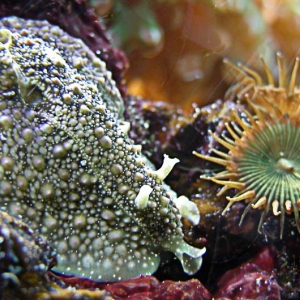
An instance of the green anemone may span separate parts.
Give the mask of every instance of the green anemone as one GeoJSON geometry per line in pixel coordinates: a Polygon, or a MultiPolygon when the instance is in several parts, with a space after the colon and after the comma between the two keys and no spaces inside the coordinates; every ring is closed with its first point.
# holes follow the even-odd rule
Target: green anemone
{"type": "Polygon", "coordinates": [[[231,121],[224,124],[230,137],[223,135],[219,136],[211,132],[211,134],[218,143],[225,147],[228,151],[220,151],[213,148],[209,150],[218,156],[205,155],[195,152],[196,156],[220,165],[224,166],[226,169],[210,177],[200,176],[223,186],[217,196],[221,195],[230,189],[236,189],[237,193],[232,197],[225,197],[229,202],[223,214],[236,202],[245,200],[248,204],[241,217],[240,224],[249,210],[258,208],[263,209],[258,227],[259,233],[266,214],[271,210],[275,216],[280,216],[280,234],[282,238],[285,215],[294,213],[297,228],[300,233],[299,213],[300,203],[300,104],[299,89],[294,85],[299,62],[297,58],[293,69],[290,81],[284,80],[285,74],[281,56],[277,55],[280,78],[278,87],[274,87],[274,80],[271,76],[271,72],[264,63],[269,84],[265,85],[258,74],[242,65],[238,68],[228,63],[241,79],[233,88],[239,101],[237,105],[238,109],[233,109],[230,117],[231,121]]]}

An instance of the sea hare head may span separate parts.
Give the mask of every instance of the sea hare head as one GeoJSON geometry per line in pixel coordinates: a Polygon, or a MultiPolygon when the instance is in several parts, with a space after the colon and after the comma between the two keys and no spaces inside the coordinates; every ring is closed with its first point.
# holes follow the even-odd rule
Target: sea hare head
{"type": "Polygon", "coordinates": [[[166,158],[166,163],[159,171],[152,171],[141,155],[139,146],[133,145],[127,134],[122,117],[123,107],[121,96],[104,65],[81,41],[71,37],[58,28],[44,21],[27,21],[13,17],[4,19],[0,23],[0,123],[0,205],[1,209],[29,224],[35,231],[47,237],[53,244],[58,254],[58,271],[102,280],[119,280],[153,273],[159,265],[159,253],[166,250],[173,251],[183,263],[184,270],[190,274],[199,270],[204,249],[198,249],[186,244],[183,240],[180,210],[185,212],[192,211],[192,220],[199,220],[194,208],[189,202],[177,208],[162,184],[163,179],[171,169],[173,161],[166,158]]]}

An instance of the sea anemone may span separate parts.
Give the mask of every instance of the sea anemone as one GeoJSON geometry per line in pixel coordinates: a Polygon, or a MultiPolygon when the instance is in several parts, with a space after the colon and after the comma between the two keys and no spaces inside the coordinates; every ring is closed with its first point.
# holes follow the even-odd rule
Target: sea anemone
{"type": "Polygon", "coordinates": [[[204,175],[200,178],[208,179],[223,186],[217,195],[221,195],[229,189],[235,189],[236,193],[233,197],[227,196],[226,198],[229,202],[222,214],[226,212],[235,202],[245,200],[248,204],[241,217],[240,224],[242,223],[245,216],[250,209],[262,209],[258,230],[260,232],[265,217],[271,209],[274,215],[280,217],[280,235],[282,239],[285,215],[293,213],[298,231],[300,232],[299,214],[300,204],[300,89],[295,84],[300,60],[296,58],[289,81],[287,78],[282,56],[278,52],[277,56],[278,74],[278,84],[275,84],[275,80],[270,70],[263,59],[262,60],[267,80],[265,84],[258,73],[242,65],[236,66],[225,60],[239,80],[233,87],[229,89],[229,93],[234,94],[238,104],[238,109],[233,109],[230,122],[225,123],[227,134],[220,135],[210,132],[213,138],[227,150],[223,152],[212,147],[211,152],[217,156],[204,155],[194,151],[194,155],[227,168],[211,176],[204,175]]]}

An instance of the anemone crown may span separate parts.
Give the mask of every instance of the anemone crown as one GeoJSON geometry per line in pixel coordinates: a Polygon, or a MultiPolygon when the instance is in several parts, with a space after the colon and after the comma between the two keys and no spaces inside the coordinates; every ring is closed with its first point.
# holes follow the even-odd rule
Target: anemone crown
{"type": "Polygon", "coordinates": [[[275,80],[270,70],[263,59],[262,60],[267,79],[266,85],[258,73],[242,65],[235,66],[228,61],[224,61],[238,78],[237,83],[229,89],[228,94],[233,95],[238,103],[238,108],[231,111],[231,121],[224,124],[229,135],[219,136],[215,133],[209,132],[216,141],[228,150],[227,152],[212,148],[211,152],[216,156],[204,155],[194,151],[193,153],[200,158],[224,166],[226,169],[211,176],[200,176],[223,186],[217,195],[221,195],[230,189],[237,189],[237,194],[232,197],[227,196],[228,204],[224,210],[223,214],[236,202],[245,200],[248,204],[241,217],[240,225],[249,209],[263,209],[258,227],[259,233],[267,213],[272,209],[273,214],[280,217],[280,235],[282,239],[285,215],[294,213],[297,228],[300,233],[299,213],[300,205],[300,101],[299,89],[296,85],[296,80],[299,64],[299,57],[295,62],[291,73],[290,80],[286,81],[286,73],[282,57],[278,52],[277,61],[279,74],[278,85],[275,85],[275,80]]]}

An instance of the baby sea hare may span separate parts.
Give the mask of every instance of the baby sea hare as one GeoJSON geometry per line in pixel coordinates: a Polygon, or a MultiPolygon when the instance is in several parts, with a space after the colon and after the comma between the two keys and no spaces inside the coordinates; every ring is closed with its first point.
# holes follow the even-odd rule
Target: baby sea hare
{"type": "Polygon", "coordinates": [[[197,249],[184,242],[181,226],[181,215],[188,217],[195,223],[199,222],[199,214],[192,202],[184,197],[172,200],[161,182],[178,160],[166,157],[163,166],[157,171],[151,170],[140,153],[140,146],[134,145],[127,136],[128,126],[122,119],[123,107],[121,97],[105,66],[81,41],[71,37],[58,28],[45,21],[30,21],[11,17],[0,20],[0,75],[1,79],[0,94],[0,209],[24,221],[38,233],[47,237],[53,244],[58,254],[58,266],[55,270],[68,274],[74,274],[94,279],[119,280],[152,273],[158,268],[160,251],[173,251],[181,261],[185,272],[192,274],[200,268],[205,249],[197,249]]]}

